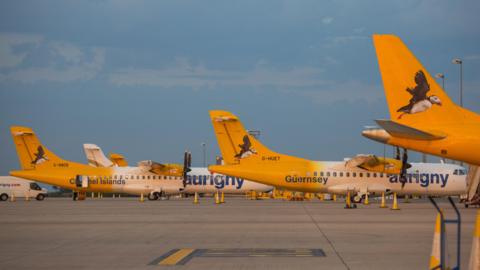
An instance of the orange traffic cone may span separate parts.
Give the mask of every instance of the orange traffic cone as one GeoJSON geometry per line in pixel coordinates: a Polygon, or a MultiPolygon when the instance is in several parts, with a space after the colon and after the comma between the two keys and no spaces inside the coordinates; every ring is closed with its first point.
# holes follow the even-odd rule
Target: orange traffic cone
{"type": "Polygon", "coordinates": [[[471,252],[469,266],[468,270],[476,270],[480,269],[480,210],[477,210],[476,225],[475,225],[471,252]]]}
{"type": "Polygon", "coordinates": [[[398,206],[397,195],[395,191],[393,194],[393,204],[391,210],[400,210],[400,208],[398,206]]]}
{"type": "Polygon", "coordinates": [[[437,217],[436,219],[434,235],[433,239],[431,255],[430,260],[429,269],[437,269],[437,267],[439,267],[441,260],[441,215],[437,213],[437,217]]]}
{"type": "Polygon", "coordinates": [[[381,203],[380,208],[387,208],[386,203],[385,196],[385,192],[382,192],[381,203]]]}
{"type": "Polygon", "coordinates": [[[195,192],[194,197],[194,204],[199,204],[198,194],[199,193],[195,192]]]}

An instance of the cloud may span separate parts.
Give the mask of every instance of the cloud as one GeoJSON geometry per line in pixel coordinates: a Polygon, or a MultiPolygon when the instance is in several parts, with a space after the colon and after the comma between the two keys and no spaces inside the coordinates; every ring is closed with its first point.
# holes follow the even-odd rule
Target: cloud
{"type": "Polygon", "coordinates": [[[26,34],[6,33],[0,33],[0,68],[10,68],[15,67],[21,64],[29,53],[24,50],[17,50],[17,48],[23,46],[27,45],[34,46],[38,46],[43,39],[41,36],[35,35],[26,34]]]}
{"type": "Polygon", "coordinates": [[[360,101],[370,103],[372,103],[384,97],[384,93],[383,88],[379,85],[368,84],[358,81],[349,81],[341,82],[331,81],[326,83],[323,87],[314,90],[304,91],[297,94],[308,96],[313,103],[324,104],[338,102],[356,102],[360,101]]]}
{"type": "Polygon", "coordinates": [[[46,81],[63,83],[67,82],[91,80],[102,70],[105,62],[105,49],[95,47],[89,48],[82,48],[70,43],[62,41],[52,41],[46,40],[42,37],[36,36],[8,35],[10,36],[3,36],[4,43],[8,49],[5,54],[1,55],[3,63],[3,57],[5,57],[7,65],[4,64],[4,70],[0,72],[0,81],[14,81],[24,83],[35,83],[41,81],[46,81]],[[16,53],[11,49],[16,45],[22,45],[25,44],[33,44],[36,46],[30,46],[20,53],[16,53]]]}
{"type": "Polygon", "coordinates": [[[195,89],[204,88],[209,88],[217,86],[236,86],[289,88],[292,87],[310,87],[323,85],[324,81],[320,79],[323,69],[314,67],[296,67],[286,70],[279,70],[268,67],[267,62],[262,59],[252,70],[242,71],[222,70],[210,69],[202,65],[193,66],[185,59],[178,59],[174,66],[161,69],[126,68],[113,72],[109,77],[109,82],[114,85],[119,86],[135,86],[139,85],[169,88],[176,87],[190,87],[195,89]]]}
{"type": "Polygon", "coordinates": [[[322,23],[327,25],[332,23],[334,19],[331,17],[325,17],[323,18],[322,19],[322,23]]]}
{"type": "Polygon", "coordinates": [[[472,55],[469,55],[464,57],[464,60],[472,61],[476,61],[480,60],[480,54],[476,54],[472,55]]]}

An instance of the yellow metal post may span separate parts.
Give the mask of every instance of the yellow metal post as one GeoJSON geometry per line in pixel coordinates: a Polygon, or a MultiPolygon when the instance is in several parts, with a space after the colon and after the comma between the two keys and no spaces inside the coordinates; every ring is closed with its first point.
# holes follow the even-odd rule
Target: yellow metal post
{"type": "Polygon", "coordinates": [[[350,191],[347,191],[346,200],[346,204],[345,208],[347,209],[351,208],[351,200],[350,191]]]}
{"type": "Polygon", "coordinates": [[[337,201],[337,195],[335,194],[332,195],[332,200],[335,201],[337,201]]]}
{"type": "Polygon", "coordinates": [[[368,190],[365,195],[364,205],[369,205],[369,201],[368,190]]]}
{"type": "Polygon", "coordinates": [[[140,202],[144,202],[144,195],[145,194],[141,193],[140,200],[140,202]]]}
{"type": "Polygon", "coordinates": [[[222,190],[221,194],[221,198],[220,203],[225,203],[225,200],[224,193],[222,190]]]}
{"type": "Polygon", "coordinates": [[[217,191],[216,190],[215,197],[215,204],[220,204],[219,192],[217,191]]]}

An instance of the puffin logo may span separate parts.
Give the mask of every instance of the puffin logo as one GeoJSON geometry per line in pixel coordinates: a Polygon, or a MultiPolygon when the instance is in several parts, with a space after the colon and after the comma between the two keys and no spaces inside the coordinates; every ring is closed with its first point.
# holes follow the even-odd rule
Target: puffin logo
{"type": "Polygon", "coordinates": [[[38,146],[37,151],[38,152],[33,155],[35,155],[35,159],[31,162],[31,164],[36,165],[40,164],[46,161],[48,161],[48,158],[47,158],[44,150],[42,146],[38,146]]]}
{"type": "Polygon", "coordinates": [[[437,95],[426,96],[430,89],[430,86],[423,71],[419,69],[416,73],[414,78],[416,85],[414,88],[407,87],[406,90],[412,96],[408,104],[398,109],[397,112],[402,112],[398,117],[399,120],[406,114],[414,114],[423,112],[431,108],[435,104],[440,106],[442,105],[441,101],[437,95]]]}
{"type": "Polygon", "coordinates": [[[236,157],[234,158],[242,159],[250,156],[254,154],[257,154],[256,150],[252,148],[252,145],[248,135],[244,135],[243,140],[243,144],[239,144],[238,146],[240,147],[240,152],[234,156],[236,157]]]}

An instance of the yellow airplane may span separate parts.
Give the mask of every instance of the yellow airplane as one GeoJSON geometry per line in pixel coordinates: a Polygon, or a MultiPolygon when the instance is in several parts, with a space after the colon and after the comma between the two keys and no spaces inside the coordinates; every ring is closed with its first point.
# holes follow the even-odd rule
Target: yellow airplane
{"type": "Polygon", "coordinates": [[[190,169],[191,158],[189,153],[185,153],[184,165],[174,164],[161,164],[149,160],[139,162],[138,167],[95,167],[62,159],[42,145],[31,128],[15,126],[10,128],[22,170],[11,171],[10,175],[37,181],[75,191],[83,195],[87,192],[112,192],[136,194],[148,194],[149,198],[155,199],[164,194],[175,194],[181,192],[185,187],[185,175],[190,169]]]}
{"type": "MultiPolygon", "coordinates": [[[[374,35],[373,40],[377,55],[390,115],[390,120],[375,120],[381,128],[366,129],[361,134],[370,139],[383,143],[434,155],[444,158],[462,161],[476,166],[480,166],[480,115],[465,109],[455,104],[398,37],[393,35],[374,35]]],[[[405,150],[403,159],[408,159],[405,150]]]]}
{"type": "Polygon", "coordinates": [[[370,190],[376,189],[380,192],[389,190],[400,189],[402,184],[390,176],[399,173],[403,163],[399,160],[379,157],[372,155],[359,155],[351,159],[340,162],[314,161],[273,152],[263,145],[246,131],[238,118],[230,112],[224,111],[210,111],[210,116],[225,165],[211,165],[208,169],[212,172],[248,179],[265,184],[292,190],[307,192],[330,192],[342,194],[349,190],[361,193],[369,192],[363,188],[370,190]],[[358,184],[363,180],[365,184],[360,188],[358,184]],[[389,184],[394,182],[395,187],[389,184]]]}

